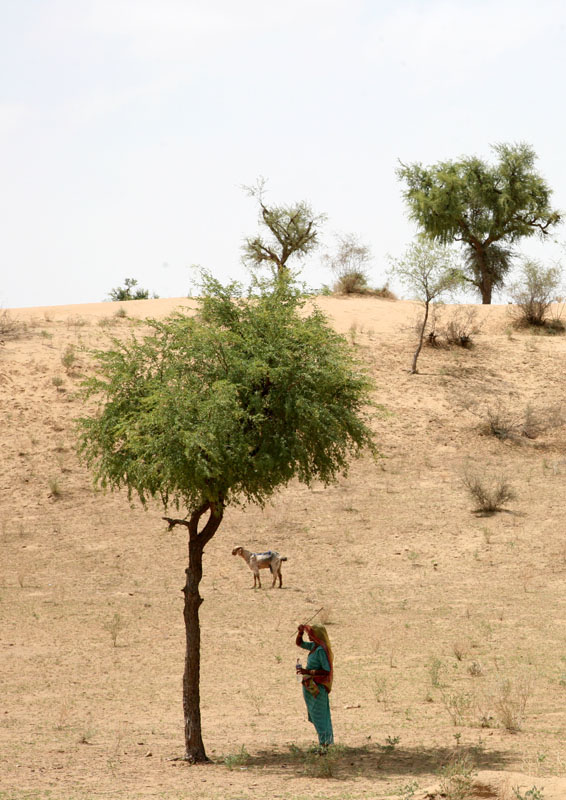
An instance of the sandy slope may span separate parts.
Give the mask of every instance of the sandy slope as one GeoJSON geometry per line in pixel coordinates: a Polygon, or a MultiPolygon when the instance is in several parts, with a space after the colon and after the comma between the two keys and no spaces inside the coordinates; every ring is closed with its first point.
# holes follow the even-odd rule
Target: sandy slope
{"type": "Polygon", "coordinates": [[[435,796],[442,767],[464,755],[474,767],[475,796],[514,800],[513,788],[544,787],[544,800],[566,798],[566,632],[564,506],[566,431],[562,426],[514,443],[481,434],[479,427],[488,406],[522,417],[528,404],[538,419],[550,419],[550,407],[564,400],[566,338],[512,332],[505,307],[477,308],[479,331],[473,349],[425,349],[418,377],[408,374],[414,339],[415,304],[372,299],[322,298],[317,302],[355,346],[374,377],[379,411],[373,423],[383,460],[357,462],[335,488],[289,486],[268,509],[232,509],[207,549],[204,579],[202,701],[205,740],[214,765],[191,768],[169,759],[182,753],[180,688],[184,653],[180,593],[187,548],[181,532],[166,533],[159,508],[130,507],[125,496],[97,494],[73,450],[72,420],[83,411],[73,393],[88,363],[80,345],[103,345],[106,334],[125,335],[132,317],[163,316],[181,304],[194,309],[193,299],[123,302],[127,318],[114,317],[118,303],[11,310],[10,315],[28,326],[19,338],[6,338],[0,349],[0,656],[0,798],[81,798],[399,798],[435,796]],[[344,746],[331,778],[312,777],[312,767],[293,755],[290,745],[306,749],[314,739],[293,674],[295,626],[322,606],[336,654],[336,684],[331,700],[337,742],[344,746]],[[462,474],[473,469],[509,477],[517,496],[502,514],[479,518],[462,483],[462,474]],[[283,590],[251,591],[252,575],[230,552],[235,543],[258,549],[276,548],[286,556],[283,590]],[[521,698],[527,702],[517,733],[506,731],[503,712],[517,715],[521,698]],[[226,765],[243,747],[249,756],[245,763],[226,765]],[[119,627],[114,648],[110,630],[113,619],[119,627]]]}

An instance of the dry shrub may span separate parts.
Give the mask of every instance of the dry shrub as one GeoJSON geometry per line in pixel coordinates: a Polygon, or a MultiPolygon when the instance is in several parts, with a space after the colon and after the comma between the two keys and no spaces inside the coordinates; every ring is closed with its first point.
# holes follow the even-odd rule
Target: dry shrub
{"type": "Polygon", "coordinates": [[[466,754],[456,756],[446,765],[440,771],[441,776],[440,787],[441,796],[448,800],[470,800],[473,796],[473,786],[475,770],[474,764],[471,758],[466,754]]]}
{"type": "Polygon", "coordinates": [[[352,294],[368,296],[391,300],[397,300],[396,296],[389,288],[387,284],[380,288],[376,289],[369,287],[367,280],[367,275],[361,271],[353,271],[338,276],[338,277],[333,287],[333,291],[338,294],[352,294]]]}
{"type": "Polygon", "coordinates": [[[494,513],[503,509],[505,503],[515,498],[516,494],[504,475],[486,475],[485,472],[480,473],[474,472],[466,472],[461,480],[478,506],[473,510],[478,513],[483,513],[487,514],[494,513]]]}
{"type": "Polygon", "coordinates": [[[369,287],[367,283],[367,276],[361,271],[352,271],[339,276],[334,286],[334,291],[341,294],[365,294],[369,291],[369,287]]]}
{"type": "Polygon", "coordinates": [[[472,337],[480,332],[481,327],[478,323],[477,318],[477,312],[476,308],[460,307],[450,313],[452,315],[441,321],[440,334],[449,346],[455,345],[465,348],[469,348],[473,346],[473,342],[472,337]]]}
{"type": "Polygon", "coordinates": [[[517,412],[507,409],[500,401],[494,404],[474,407],[474,403],[463,403],[464,407],[473,414],[482,420],[480,429],[483,434],[494,436],[502,441],[508,440],[517,442],[521,439],[528,439],[533,440],[550,431],[563,426],[565,422],[564,413],[561,404],[536,409],[528,403],[522,412],[517,412]]]}
{"type": "Polygon", "coordinates": [[[0,312],[0,338],[5,339],[15,339],[20,337],[26,330],[26,325],[20,321],[12,317],[9,311],[2,309],[0,312]]]}
{"type": "Polygon", "coordinates": [[[532,694],[532,682],[527,679],[521,679],[514,684],[509,679],[505,679],[499,686],[494,702],[495,712],[500,723],[506,730],[513,733],[521,730],[523,724],[525,713],[527,703],[532,694]]]}
{"type": "MultiPolygon", "coordinates": [[[[510,286],[509,293],[514,305],[509,306],[508,312],[517,327],[526,326],[541,327],[547,324],[549,310],[556,298],[562,279],[560,266],[545,267],[539,262],[527,259],[522,264],[520,274],[522,279],[510,286]]],[[[557,328],[552,332],[558,332],[557,328]]]]}

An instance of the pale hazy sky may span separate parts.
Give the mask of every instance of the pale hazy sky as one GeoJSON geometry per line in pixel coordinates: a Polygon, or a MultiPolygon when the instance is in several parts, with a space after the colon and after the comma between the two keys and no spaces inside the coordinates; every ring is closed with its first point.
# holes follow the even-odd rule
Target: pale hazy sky
{"type": "MultiPolygon", "coordinates": [[[[412,236],[395,173],[397,161],[430,163],[467,154],[490,158],[490,143],[528,141],[539,155],[538,168],[554,190],[554,206],[566,210],[566,5],[560,0],[390,0],[237,0],[0,0],[0,243],[1,263],[0,304],[2,308],[101,301],[128,276],[162,297],[187,295],[192,283],[191,264],[207,266],[219,279],[247,278],[239,260],[242,238],[257,231],[257,209],[240,187],[262,176],[268,179],[268,203],[308,201],[316,212],[329,215],[324,234],[329,247],[335,232],[356,232],[376,255],[370,278],[375,286],[385,282],[386,254],[400,255],[412,236]]],[[[315,254],[305,266],[302,277],[314,288],[333,279],[315,254]]],[[[549,243],[541,251],[533,244],[523,248],[550,260],[559,256],[559,244],[549,243]]],[[[557,237],[566,240],[566,225],[557,237]]]]}

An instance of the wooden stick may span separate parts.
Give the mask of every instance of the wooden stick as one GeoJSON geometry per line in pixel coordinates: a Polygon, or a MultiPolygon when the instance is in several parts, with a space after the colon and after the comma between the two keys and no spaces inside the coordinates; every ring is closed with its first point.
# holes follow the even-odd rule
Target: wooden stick
{"type": "Polygon", "coordinates": [[[301,624],[304,626],[305,626],[309,623],[322,611],[324,607],[321,607],[315,614],[304,623],[301,624]]]}

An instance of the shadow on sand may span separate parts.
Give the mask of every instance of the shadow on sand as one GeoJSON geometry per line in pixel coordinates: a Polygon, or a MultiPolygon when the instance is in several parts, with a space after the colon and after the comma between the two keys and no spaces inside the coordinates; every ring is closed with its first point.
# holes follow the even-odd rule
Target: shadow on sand
{"type": "MultiPolygon", "coordinates": [[[[341,779],[352,777],[389,780],[406,776],[435,775],[444,767],[455,759],[467,757],[476,770],[504,770],[513,760],[511,754],[495,750],[486,751],[479,747],[433,748],[420,747],[410,748],[381,746],[376,743],[361,747],[338,746],[327,755],[317,756],[322,760],[326,758],[332,759],[331,777],[341,779]]],[[[303,776],[316,756],[312,750],[307,752],[292,746],[287,752],[274,750],[263,750],[248,758],[247,766],[274,772],[296,773],[303,776]]]]}

